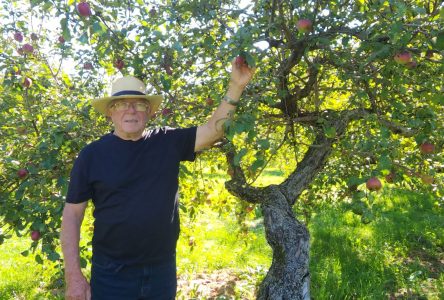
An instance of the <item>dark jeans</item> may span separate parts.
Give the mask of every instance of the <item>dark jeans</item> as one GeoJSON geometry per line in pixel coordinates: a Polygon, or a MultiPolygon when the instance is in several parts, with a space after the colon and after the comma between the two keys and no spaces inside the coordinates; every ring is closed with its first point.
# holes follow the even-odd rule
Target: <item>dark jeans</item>
{"type": "Polygon", "coordinates": [[[142,299],[171,300],[175,299],[177,285],[176,272],[176,260],[174,255],[169,261],[154,264],[131,266],[126,266],[102,257],[94,256],[92,260],[91,279],[91,284],[92,300],[135,300],[142,299]]]}

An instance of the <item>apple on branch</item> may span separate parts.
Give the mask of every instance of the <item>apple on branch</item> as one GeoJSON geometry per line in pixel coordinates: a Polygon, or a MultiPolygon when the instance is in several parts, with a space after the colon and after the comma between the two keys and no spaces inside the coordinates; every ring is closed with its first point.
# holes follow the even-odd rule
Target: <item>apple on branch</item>
{"type": "Polygon", "coordinates": [[[26,168],[22,168],[17,171],[17,176],[21,179],[25,178],[29,173],[27,169],[26,168]]]}
{"type": "Polygon", "coordinates": [[[26,77],[25,78],[22,84],[23,86],[23,87],[27,88],[31,87],[32,83],[32,80],[30,78],[26,77]]]}
{"type": "Polygon", "coordinates": [[[89,3],[84,1],[85,2],[80,2],[77,6],[77,10],[79,14],[83,17],[89,17],[92,13],[91,14],[91,9],[89,3]]]}
{"type": "Polygon", "coordinates": [[[367,180],[366,185],[367,189],[371,191],[378,191],[382,188],[382,184],[380,180],[376,177],[371,177],[371,178],[367,180]]]}
{"type": "Polygon", "coordinates": [[[17,31],[17,32],[14,33],[14,38],[16,41],[21,42],[23,41],[23,37],[22,33],[17,31]]]}
{"type": "Polygon", "coordinates": [[[409,52],[405,51],[403,52],[397,53],[394,58],[395,62],[396,62],[399,64],[406,65],[412,62],[412,56],[409,52]]]}
{"type": "Polygon", "coordinates": [[[37,230],[33,230],[31,233],[31,239],[34,241],[38,241],[40,239],[41,235],[41,233],[37,230]]]}
{"type": "Polygon", "coordinates": [[[33,53],[34,49],[32,45],[27,43],[23,45],[22,48],[24,53],[28,54],[33,53]]]}
{"type": "Polygon", "coordinates": [[[121,59],[116,59],[114,63],[114,65],[118,70],[122,70],[123,69],[125,64],[123,60],[121,59]]]}
{"type": "Polygon", "coordinates": [[[313,27],[312,21],[308,19],[301,19],[297,22],[296,26],[298,30],[302,33],[306,33],[312,31],[313,27]]]}
{"type": "Polygon", "coordinates": [[[419,148],[420,148],[420,152],[423,154],[430,154],[434,153],[435,149],[435,145],[429,142],[425,142],[421,144],[419,148]]]}

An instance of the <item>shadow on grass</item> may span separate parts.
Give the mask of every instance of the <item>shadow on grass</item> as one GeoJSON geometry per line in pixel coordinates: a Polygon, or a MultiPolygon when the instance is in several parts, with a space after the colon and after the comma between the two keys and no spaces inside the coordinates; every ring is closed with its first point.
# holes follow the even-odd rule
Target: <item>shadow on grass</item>
{"type": "Polygon", "coordinates": [[[442,299],[444,278],[443,274],[444,268],[443,262],[444,228],[443,208],[435,204],[437,200],[430,196],[395,190],[386,190],[384,194],[378,195],[373,206],[373,211],[376,217],[374,221],[366,225],[361,223],[361,217],[340,208],[323,212],[314,217],[309,225],[312,236],[311,254],[312,291],[313,299],[442,299]]]}

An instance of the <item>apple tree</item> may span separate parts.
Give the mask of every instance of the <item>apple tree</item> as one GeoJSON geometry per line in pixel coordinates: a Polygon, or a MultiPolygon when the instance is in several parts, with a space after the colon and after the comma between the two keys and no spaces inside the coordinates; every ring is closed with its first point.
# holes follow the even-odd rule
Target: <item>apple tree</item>
{"type": "Polygon", "coordinates": [[[226,184],[227,190],[243,202],[260,207],[263,216],[267,240],[273,251],[272,264],[258,291],[257,299],[306,299],[310,298],[309,233],[302,219],[308,207],[334,199],[349,203],[352,210],[361,215],[363,223],[371,222],[373,215],[370,201],[386,184],[408,189],[424,189],[436,195],[442,205],[443,138],[444,4],[440,0],[278,1],[154,1],[142,0],[125,2],[79,1],[30,1],[27,6],[11,0],[2,2],[1,17],[4,21],[1,30],[2,48],[0,64],[2,98],[0,102],[1,138],[0,223],[21,233],[25,230],[39,231],[39,235],[33,234],[36,247],[41,239],[42,251],[55,260],[59,259],[55,246],[68,175],[74,158],[81,147],[107,129],[106,122],[91,109],[87,100],[103,94],[108,78],[123,74],[133,74],[148,82],[153,93],[163,93],[166,99],[154,123],[182,127],[203,122],[223,96],[228,81],[226,68],[234,57],[243,56],[249,65],[257,67],[255,79],[246,90],[234,118],[226,125],[226,139],[216,146],[226,159],[231,178],[226,184]],[[259,186],[256,182],[266,168],[284,160],[285,179],[279,184],[259,186]]]}

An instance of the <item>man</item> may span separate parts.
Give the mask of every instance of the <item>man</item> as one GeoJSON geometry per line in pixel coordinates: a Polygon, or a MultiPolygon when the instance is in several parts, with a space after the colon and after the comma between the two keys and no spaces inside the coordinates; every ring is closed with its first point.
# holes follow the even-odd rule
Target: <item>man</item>
{"type": "Polygon", "coordinates": [[[255,71],[242,61],[236,58],[232,63],[232,70],[228,89],[220,104],[207,123],[200,126],[182,129],[161,128],[147,132],[145,126],[161,104],[162,96],[145,96],[145,85],[135,77],[129,76],[118,79],[113,83],[111,96],[92,100],[92,105],[96,110],[110,118],[115,129],[82,149],[73,167],[62,220],[61,241],[65,265],[66,299],[117,299],[121,300],[142,299],[174,299],[176,294],[176,263],[175,252],[179,229],[177,198],[179,161],[194,160],[194,153],[210,146],[224,135],[223,125],[232,115],[242,93],[255,71]],[[94,202],[94,226],[92,266],[90,284],[81,272],[79,254],[80,229],[89,198],[94,202]]]}

